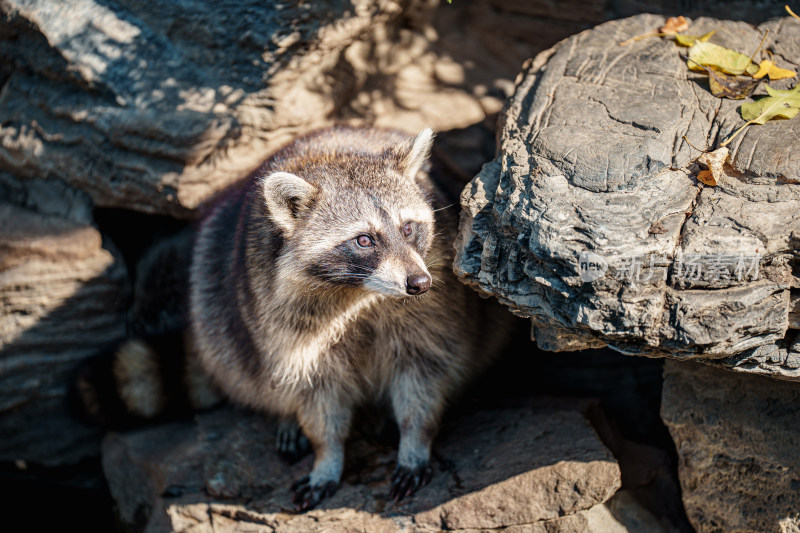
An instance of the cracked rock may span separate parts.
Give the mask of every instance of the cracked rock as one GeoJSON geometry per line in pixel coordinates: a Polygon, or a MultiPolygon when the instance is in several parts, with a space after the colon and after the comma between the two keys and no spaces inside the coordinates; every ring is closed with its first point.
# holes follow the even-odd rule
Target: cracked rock
{"type": "Polygon", "coordinates": [[[414,496],[395,504],[388,499],[389,481],[397,452],[394,447],[361,437],[351,440],[342,484],[335,495],[305,514],[293,514],[289,484],[311,469],[311,455],[291,466],[280,459],[273,447],[276,424],[255,414],[227,409],[199,415],[194,422],[177,423],[124,434],[111,434],[103,444],[104,469],[123,522],[150,531],[232,531],[247,528],[256,531],[352,531],[355,527],[374,532],[462,530],[471,531],[509,527],[511,531],[575,532],[628,531],[615,517],[632,516],[629,503],[604,505],[620,487],[620,473],[616,462],[576,406],[563,401],[561,408],[546,404],[479,412],[446,424],[434,446],[434,479],[414,496]]]}
{"type": "Polygon", "coordinates": [[[0,86],[2,93],[0,100],[0,171],[0,192],[33,189],[45,179],[87,194],[96,206],[122,208],[186,218],[206,199],[259,165],[264,156],[302,131],[329,124],[333,112],[348,101],[360,77],[342,56],[353,43],[368,45],[371,33],[394,32],[391,27],[414,2],[377,1],[285,3],[236,3],[135,0],[109,3],[92,0],[8,0],[0,3],[0,86]]]}
{"type": "MultiPolygon", "coordinates": [[[[705,187],[696,180],[699,152],[691,147],[712,147],[744,123],[736,110],[742,102],[713,98],[703,76],[690,72],[673,40],[650,38],[620,48],[616,43],[663,25],[664,17],[642,15],[607,23],[567,39],[528,62],[501,117],[497,157],[486,165],[461,194],[462,212],[455,269],[463,281],[499,299],[519,315],[531,318],[533,335],[541,348],[557,351],[609,346],[626,354],[691,359],[713,359],[732,369],[800,381],[794,345],[800,262],[797,251],[800,234],[800,121],[784,120],[751,127],[732,143],[727,175],[716,187],[705,187]]],[[[779,19],[755,27],[745,23],[702,18],[692,21],[692,33],[702,34],[716,28],[715,42],[743,51],[755,50],[766,29],[770,31],[764,47],[793,69],[800,54],[800,26],[779,19]]],[[[789,80],[772,86],[787,88],[789,80]]]]}
{"type": "Polygon", "coordinates": [[[55,215],[44,215],[0,201],[0,349],[0,459],[7,461],[21,460],[53,465],[72,463],[99,452],[100,430],[81,425],[68,415],[65,405],[65,390],[76,365],[99,350],[123,338],[125,334],[125,307],[130,288],[126,268],[121,256],[103,240],[102,235],[90,225],[70,221],[55,215]]]}
{"type": "Polygon", "coordinates": [[[800,413],[796,407],[800,402],[800,389],[794,383],[778,383],[758,377],[739,375],[709,366],[669,361],[665,365],[665,375],[661,413],[676,445],[679,458],[679,474],[684,505],[689,519],[699,533],[722,531],[791,533],[800,529],[800,454],[800,413]]]}

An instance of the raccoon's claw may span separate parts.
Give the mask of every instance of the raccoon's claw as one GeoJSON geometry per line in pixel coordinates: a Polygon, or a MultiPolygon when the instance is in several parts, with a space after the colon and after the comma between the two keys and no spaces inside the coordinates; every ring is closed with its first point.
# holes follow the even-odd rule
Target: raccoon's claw
{"type": "Polygon", "coordinates": [[[430,480],[432,476],[432,470],[426,462],[425,464],[412,468],[399,465],[395,470],[392,477],[390,492],[390,498],[397,502],[413,494],[421,487],[427,484],[430,480]]]}
{"type": "Polygon", "coordinates": [[[338,488],[338,483],[334,481],[329,481],[321,485],[312,485],[310,481],[310,477],[306,475],[296,481],[291,485],[291,489],[294,493],[292,498],[296,512],[304,512],[316,506],[323,498],[331,496],[335,493],[338,488]]]}
{"type": "Polygon", "coordinates": [[[303,433],[298,424],[294,420],[280,422],[278,427],[276,438],[276,446],[277,450],[282,457],[291,463],[298,461],[311,451],[310,443],[303,433]]]}

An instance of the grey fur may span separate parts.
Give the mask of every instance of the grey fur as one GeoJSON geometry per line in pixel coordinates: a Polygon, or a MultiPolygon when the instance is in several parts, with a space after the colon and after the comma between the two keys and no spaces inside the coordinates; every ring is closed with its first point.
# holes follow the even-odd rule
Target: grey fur
{"type": "Polygon", "coordinates": [[[398,498],[414,491],[427,478],[431,444],[447,399],[496,352],[505,335],[504,316],[455,279],[451,269],[456,222],[454,210],[442,209],[440,194],[426,172],[420,170],[430,150],[433,134],[427,129],[414,139],[390,130],[339,128],[318,131],[289,145],[266,161],[242,189],[227,196],[211,211],[200,227],[190,275],[190,319],[195,349],[205,369],[231,399],[261,410],[297,419],[317,455],[312,473],[294,486],[297,506],[305,510],[336,489],[343,469],[344,447],[354,408],[363,402],[388,398],[400,429],[398,472],[409,472],[393,491],[398,498]],[[426,295],[410,297],[409,279],[434,280],[426,295]],[[361,247],[358,236],[369,236],[375,246],[361,247]]]}

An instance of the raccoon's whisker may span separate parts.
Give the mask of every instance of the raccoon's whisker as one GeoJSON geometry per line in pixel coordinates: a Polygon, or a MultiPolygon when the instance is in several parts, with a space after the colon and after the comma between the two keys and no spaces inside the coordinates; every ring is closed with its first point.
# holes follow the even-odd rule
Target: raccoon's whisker
{"type": "Polygon", "coordinates": [[[349,279],[353,278],[362,279],[369,277],[369,276],[365,274],[353,273],[343,273],[341,274],[327,274],[323,276],[325,279],[334,280],[342,280],[349,279]]]}
{"type": "Polygon", "coordinates": [[[436,212],[448,209],[451,207],[452,207],[456,204],[454,203],[452,203],[448,205],[434,210],[434,212],[436,212]]]}
{"type": "Polygon", "coordinates": [[[352,263],[346,263],[346,266],[351,269],[356,270],[360,270],[366,273],[371,271],[368,268],[358,264],[352,263]]]}
{"type": "Polygon", "coordinates": [[[335,279],[358,278],[366,278],[371,274],[358,272],[341,271],[337,272],[324,273],[321,277],[328,279],[335,279]]]}
{"type": "Polygon", "coordinates": [[[431,268],[437,267],[443,264],[441,260],[435,260],[437,261],[427,262],[426,263],[426,267],[429,269],[433,269],[431,268]]]}

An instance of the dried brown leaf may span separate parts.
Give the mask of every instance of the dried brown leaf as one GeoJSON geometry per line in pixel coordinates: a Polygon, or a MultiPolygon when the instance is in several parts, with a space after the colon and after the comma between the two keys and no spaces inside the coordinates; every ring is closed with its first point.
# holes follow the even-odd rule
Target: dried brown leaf
{"type": "Polygon", "coordinates": [[[716,186],[717,184],[716,180],[714,179],[713,174],[710,170],[703,170],[698,173],[697,178],[700,182],[706,185],[711,186],[716,186]]]}
{"type": "Polygon", "coordinates": [[[666,21],[664,25],[659,29],[659,32],[667,35],[674,34],[685,31],[689,28],[689,23],[684,16],[680,16],[676,17],[669,17],[666,21]]]}
{"type": "Polygon", "coordinates": [[[725,176],[724,167],[729,154],[729,150],[725,146],[711,152],[707,152],[700,156],[699,162],[708,167],[708,171],[702,171],[697,175],[698,180],[707,185],[714,186],[725,176]]]}
{"type": "Polygon", "coordinates": [[[710,89],[713,95],[720,98],[737,99],[744,99],[752,94],[761,81],[761,79],[754,79],[748,76],[732,76],[716,71],[713,69],[705,68],[709,75],[709,83],[710,89]]]}

